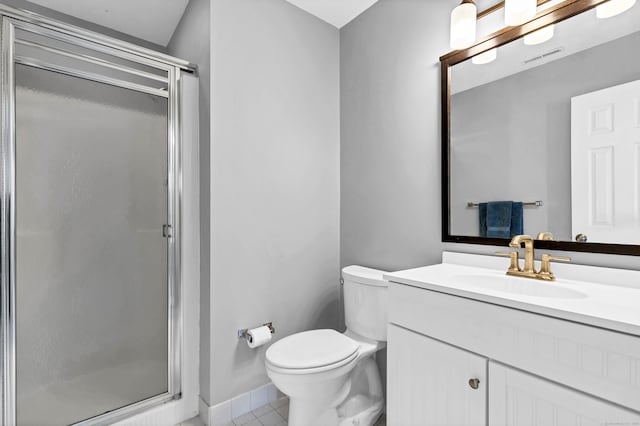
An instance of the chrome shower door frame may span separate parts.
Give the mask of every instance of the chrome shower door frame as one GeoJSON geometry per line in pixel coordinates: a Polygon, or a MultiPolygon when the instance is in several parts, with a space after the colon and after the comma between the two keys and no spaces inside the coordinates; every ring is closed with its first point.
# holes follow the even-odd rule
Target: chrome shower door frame
{"type": "MultiPolygon", "coordinates": [[[[182,72],[196,72],[195,66],[175,58],[28,12],[0,5],[1,54],[0,59],[0,264],[0,353],[3,359],[0,364],[1,392],[0,418],[3,426],[12,426],[16,424],[16,286],[15,266],[16,262],[16,215],[15,196],[16,186],[15,163],[15,63],[21,64],[168,98],[167,168],[168,172],[167,219],[171,232],[167,239],[168,305],[168,391],[153,397],[77,423],[82,426],[110,424],[158,405],[181,398],[182,317],[181,304],[181,230],[180,213],[182,186],[182,171],[179,106],[179,85],[182,72]],[[152,67],[166,72],[167,90],[160,90],[81,71],[54,66],[24,57],[15,57],[16,28],[53,39],[100,52],[148,67],[152,67]]],[[[132,68],[116,63],[102,64],[108,68],[136,74],[132,68]]],[[[84,55],[73,55],[78,59],[96,64],[96,60],[84,55]]]]}

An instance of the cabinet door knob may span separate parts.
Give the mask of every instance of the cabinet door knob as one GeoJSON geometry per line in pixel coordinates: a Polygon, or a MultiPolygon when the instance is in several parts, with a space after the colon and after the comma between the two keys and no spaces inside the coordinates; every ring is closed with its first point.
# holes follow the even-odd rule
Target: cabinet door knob
{"type": "Polygon", "coordinates": [[[480,380],[476,378],[471,378],[473,379],[469,379],[469,386],[473,389],[478,389],[480,381],[480,380]]]}

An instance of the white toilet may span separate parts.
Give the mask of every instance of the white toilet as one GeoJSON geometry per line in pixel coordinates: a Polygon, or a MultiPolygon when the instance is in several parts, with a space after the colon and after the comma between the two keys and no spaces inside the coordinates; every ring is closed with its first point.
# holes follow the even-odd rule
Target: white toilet
{"type": "Polygon", "coordinates": [[[374,359],[375,353],[386,346],[387,332],[387,300],[388,283],[382,277],[383,271],[357,266],[350,266],[343,269],[345,318],[347,329],[344,334],[328,329],[306,331],[288,336],[274,343],[266,352],[266,371],[276,387],[290,397],[289,419],[289,426],[372,426],[382,412],[384,405],[383,391],[379,371],[374,359]]]}

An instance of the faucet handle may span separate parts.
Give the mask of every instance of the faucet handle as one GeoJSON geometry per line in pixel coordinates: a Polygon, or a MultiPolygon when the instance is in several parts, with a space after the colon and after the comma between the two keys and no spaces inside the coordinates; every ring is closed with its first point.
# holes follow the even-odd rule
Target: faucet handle
{"type": "Polygon", "coordinates": [[[546,255],[546,254],[542,256],[547,256],[549,260],[554,261],[571,262],[571,257],[561,256],[556,256],[546,255]]]}
{"type": "Polygon", "coordinates": [[[561,256],[552,256],[548,254],[543,254],[541,258],[541,268],[538,274],[539,278],[546,280],[551,280],[549,281],[555,280],[555,277],[551,270],[551,261],[555,261],[570,262],[572,258],[561,256]]]}
{"type": "Polygon", "coordinates": [[[554,239],[553,235],[551,232],[545,231],[544,232],[540,232],[537,236],[536,240],[546,240],[553,241],[554,239]]]}
{"type": "Polygon", "coordinates": [[[509,271],[513,272],[514,271],[519,271],[521,270],[519,264],[519,252],[517,251],[506,252],[502,251],[497,251],[496,254],[502,256],[509,256],[510,258],[510,262],[509,271]]]}
{"type": "Polygon", "coordinates": [[[560,256],[552,256],[547,254],[543,254],[542,257],[541,261],[547,263],[545,264],[550,265],[551,260],[552,261],[571,262],[572,259],[570,257],[560,256]]]}

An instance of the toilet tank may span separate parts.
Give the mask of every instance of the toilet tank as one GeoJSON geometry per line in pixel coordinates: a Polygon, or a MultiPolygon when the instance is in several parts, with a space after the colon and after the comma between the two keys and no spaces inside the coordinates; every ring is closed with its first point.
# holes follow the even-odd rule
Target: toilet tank
{"type": "Polygon", "coordinates": [[[345,267],[342,271],[344,299],[345,319],[347,329],[367,338],[378,341],[387,341],[388,295],[388,282],[381,276],[387,272],[355,265],[345,267]]]}

